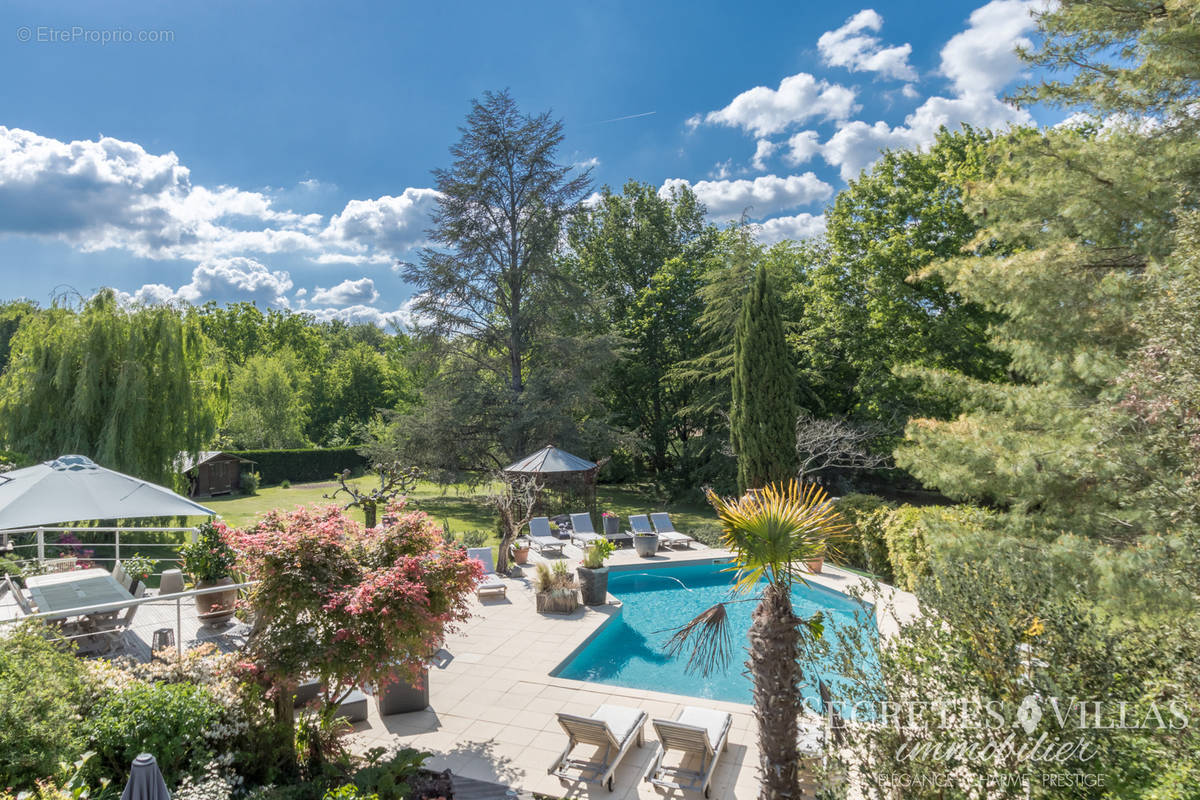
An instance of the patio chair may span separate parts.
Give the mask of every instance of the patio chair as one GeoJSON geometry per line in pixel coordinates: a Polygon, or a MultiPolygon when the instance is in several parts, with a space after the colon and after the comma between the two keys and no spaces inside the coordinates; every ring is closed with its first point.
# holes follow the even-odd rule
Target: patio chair
{"type": "Polygon", "coordinates": [[[558,712],[557,719],[569,739],[567,747],[549,770],[550,774],[566,780],[597,780],[612,791],[614,773],[621,760],[634,744],[640,747],[644,740],[644,725],[648,716],[644,711],[620,706],[601,705],[588,717],[558,712]],[[593,745],[601,749],[593,760],[571,759],[570,754],[577,744],[593,745]],[[579,770],[579,776],[567,770],[579,770]]]}
{"type": "Polygon", "coordinates": [[[117,561],[114,566],[111,573],[113,578],[128,592],[132,584],[132,578],[126,572],[121,562],[117,561]]]}
{"type": "Polygon", "coordinates": [[[506,596],[507,586],[496,573],[491,547],[468,548],[467,553],[469,558],[478,560],[484,565],[485,573],[476,586],[477,597],[487,594],[500,594],[506,596]]]}
{"type": "Polygon", "coordinates": [[[43,574],[69,572],[75,570],[77,563],[77,558],[73,556],[44,560],[40,566],[43,574]]]}
{"type": "Polygon", "coordinates": [[[651,513],[650,517],[655,529],[659,536],[660,542],[669,547],[685,546],[690,549],[693,538],[677,531],[667,513],[651,513]]]}
{"type": "Polygon", "coordinates": [[[29,615],[35,613],[31,603],[24,595],[21,589],[12,580],[10,575],[4,575],[4,582],[8,589],[13,595],[19,610],[22,614],[29,615]]]}
{"type": "Polygon", "coordinates": [[[548,517],[534,517],[529,523],[531,545],[539,554],[544,555],[548,552],[556,552],[560,555],[563,555],[564,542],[558,539],[551,533],[548,517]]]}
{"type": "MultiPolygon", "coordinates": [[[[630,515],[629,520],[631,530],[635,534],[654,534],[658,532],[652,527],[648,516],[644,514],[638,515],[630,515]]],[[[663,539],[660,535],[660,547],[663,543],[663,539]]]]}
{"type": "MultiPolygon", "coordinates": [[[[110,613],[91,615],[86,619],[93,624],[94,637],[102,652],[110,652],[120,644],[124,637],[125,632],[131,628],[132,622],[141,604],[128,606],[115,616],[110,613]]],[[[140,582],[133,594],[134,600],[144,597],[146,589],[144,584],[140,582]]],[[[84,650],[84,645],[81,641],[79,649],[84,650]]]]}
{"type": "Polygon", "coordinates": [[[595,542],[605,538],[595,532],[590,515],[586,513],[574,513],[570,515],[572,527],[571,540],[585,549],[595,542]]]}
{"type": "Polygon", "coordinates": [[[661,745],[645,780],[656,786],[699,791],[709,798],[711,781],[721,753],[727,750],[733,715],[726,712],[687,706],[672,720],[655,719],[652,723],[658,735],[661,745]],[[664,765],[663,760],[668,750],[678,750],[685,754],[684,758],[695,756],[699,758],[699,769],[689,769],[682,766],[670,767],[664,765]]]}

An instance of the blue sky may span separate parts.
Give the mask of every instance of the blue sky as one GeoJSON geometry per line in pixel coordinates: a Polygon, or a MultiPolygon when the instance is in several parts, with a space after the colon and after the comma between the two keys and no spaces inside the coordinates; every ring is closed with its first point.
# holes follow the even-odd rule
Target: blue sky
{"type": "Polygon", "coordinates": [[[1034,0],[975,2],[775,3],[679,2],[365,3],[253,2],[60,4],[42,1],[5,3],[0,20],[0,246],[5,296],[39,300],[111,286],[138,300],[247,300],[380,324],[402,319],[410,293],[392,267],[420,245],[435,198],[430,170],[443,165],[472,99],[487,89],[508,88],[528,111],[550,109],[566,123],[563,160],[592,167],[596,183],[618,187],[630,177],[667,188],[680,180],[691,184],[718,222],[749,212],[765,242],[820,234],[824,204],[884,147],[921,147],[942,123],[992,126],[1050,119],[1006,106],[999,98],[1026,77],[1012,49],[1031,35],[1034,0]]]}

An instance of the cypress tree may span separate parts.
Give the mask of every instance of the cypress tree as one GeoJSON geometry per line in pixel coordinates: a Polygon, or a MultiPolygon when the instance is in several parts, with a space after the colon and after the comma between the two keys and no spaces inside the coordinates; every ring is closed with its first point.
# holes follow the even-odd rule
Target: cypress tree
{"type": "Polygon", "coordinates": [[[730,418],[732,445],[737,458],[738,486],[741,492],[762,487],[773,481],[788,480],[796,476],[795,425],[797,410],[795,400],[795,383],[778,302],[771,288],[765,266],[759,266],[755,285],[745,299],[735,331],[731,413],[730,418]]]}

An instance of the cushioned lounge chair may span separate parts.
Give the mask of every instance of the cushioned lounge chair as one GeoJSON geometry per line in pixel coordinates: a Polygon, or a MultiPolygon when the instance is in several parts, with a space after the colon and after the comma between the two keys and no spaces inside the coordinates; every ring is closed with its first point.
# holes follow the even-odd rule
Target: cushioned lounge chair
{"type": "Polygon", "coordinates": [[[660,542],[669,547],[684,546],[690,548],[693,538],[677,531],[667,513],[652,513],[650,518],[660,538],[660,542]]]}
{"type": "Polygon", "coordinates": [[[634,744],[640,747],[644,740],[644,727],[647,717],[645,711],[619,706],[601,704],[591,716],[581,716],[559,712],[557,716],[560,725],[568,736],[569,744],[548,772],[565,780],[593,780],[602,783],[611,791],[613,787],[613,775],[621,760],[634,744]],[[599,748],[594,759],[586,760],[569,758],[572,751],[577,744],[593,745],[599,748]]]}
{"type": "MultiPolygon", "coordinates": [[[[642,514],[640,515],[631,515],[629,518],[630,527],[634,535],[643,534],[655,534],[657,533],[651,525],[648,515],[642,514]]],[[[666,543],[665,539],[659,535],[659,548],[665,547],[666,543]]]]}
{"type": "Polygon", "coordinates": [[[721,753],[727,749],[732,717],[728,712],[687,706],[672,720],[655,719],[652,723],[658,735],[661,745],[645,780],[657,786],[702,792],[706,798],[710,795],[710,784],[721,753]],[[668,750],[676,750],[699,759],[699,768],[669,767],[662,764],[668,750]]]}
{"type": "Polygon", "coordinates": [[[485,573],[476,586],[477,597],[486,594],[500,594],[506,596],[507,586],[496,573],[491,547],[468,548],[467,553],[469,558],[481,561],[485,569],[485,573]]]}
{"type": "Polygon", "coordinates": [[[551,532],[549,521],[547,517],[534,517],[529,524],[531,546],[540,554],[544,555],[548,552],[563,554],[564,542],[554,536],[551,532]]]}

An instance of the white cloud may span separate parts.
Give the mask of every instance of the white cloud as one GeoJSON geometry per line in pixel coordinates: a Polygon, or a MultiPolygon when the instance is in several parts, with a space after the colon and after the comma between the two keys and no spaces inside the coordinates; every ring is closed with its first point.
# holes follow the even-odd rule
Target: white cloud
{"type": "Polygon", "coordinates": [[[335,320],[350,324],[372,324],[382,328],[388,328],[392,327],[401,328],[407,327],[411,319],[411,315],[402,307],[393,311],[386,311],[367,305],[358,304],[340,308],[318,307],[307,307],[303,309],[303,313],[308,314],[321,321],[331,321],[335,320]]]}
{"type": "Polygon", "coordinates": [[[785,155],[785,160],[794,166],[805,163],[822,150],[818,140],[819,136],[818,131],[806,130],[795,134],[787,140],[788,151],[785,155]]]}
{"type": "Polygon", "coordinates": [[[332,217],[328,226],[322,234],[322,238],[345,243],[362,248],[371,247],[393,254],[401,253],[423,242],[426,229],[430,222],[430,215],[436,206],[439,194],[435,189],[409,187],[399,196],[385,196],[372,200],[350,200],[341,213],[332,217]]]}
{"type": "Polygon", "coordinates": [[[348,306],[374,303],[380,297],[372,278],[364,277],[357,280],[348,279],[333,287],[327,289],[319,287],[315,288],[311,297],[311,303],[320,305],[348,306]]]}
{"type": "Polygon", "coordinates": [[[756,226],[756,239],[765,244],[772,244],[784,240],[798,240],[810,238],[824,234],[826,229],[826,219],[824,215],[815,215],[808,213],[802,213],[797,215],[770,219],[756,226]]]}
{"type": "Polygon", "coordinates": [[[744,211],[752,218],[760,218],[798,207],[826,200],[833,194],[833,186],[819,179],[812,171],[799,175],[780,177],[772,174],[752,179],[701,181],[692,184],[681,178],[668,179],[659,190],[660,195],[667,196],[677,187],[689,185],[697,197],[707,207],[709,216],[717,220],[737,219],[744,211]]]}
{"type": "Polygon", "coordinates": [[[750,162],[755,170],[762,171],[766,169],[766,162],[777,149],[780,145],[769,140],[765,139],[759,139],[756,144],[756,150],[750,162]]]}
{"type": "Polygon", "coordinates": [[[790,126],[815,118],[840,121],[847,119],[858,109],[854,90],[840,85],[817,79],[806,72],[783,78],[777,90],[759,86],[740,93],[726,107],[689,120],[689,127],[694,128],[702,122],[740,128],[760,138],[781,132],[790,126]]]}
{"type": "Polygon", "coordinates": [[[874,72],[886,77],[909,81],[917,79],[916,70],[907,62],[912,50],[911,44],[883,47],[879,38],[869,34],[879,32],[884,19],[872,9],[864,9],[850,18],[839,28],[822,34],[818,41],[818,48],[825,64],[844,67],[852,71],[874,72]]]}
{"type": "Polygon", "coordinates": [[[249,301],[270,307],[290,307],[286,294],[294,285],[287,271],[274,271],[254,259],[242,257],[225,259],[216,259],[199,264],[193,270],[190,282],[174,290],[162,283],[146,284],[131,293],[118,293],[123,302],[160,303],[179,301],[191,303],[201,303],[211,300],[221,303],[249,301]]]}
{"type": "Polygon", "coordinates": [[[1030,40],[1024,35],[1036,26],[1031,13],[1045,9],[1046,0],[993,0],[970,14],[968,27],[950,39],[941,51],[941,71],[951,80],[958,94],[996,93],[1019,75],[1022,65],[1015,52],[1017,45],[1030,46],[1030,40]]]}
{"type": "Polygon", "coordinates": [[[845,124],[821,146],[821,153],[827,162],[838,167],[842,180],[852,180],[863,169],[875,162],[883,149],[913,149],[930,145],[941,126],[954,130],[964,123],[977,127],[1000,129],[1011,125],[1030,124],[1032,119],[1028,112],[1005,103],[995,94],[1019,75],[1020,63],[1014,51],[1019,44],[1028,44],[1024,34],[1035,26],[1030,12],[1045,7],[1045,0],[993,0],[971,13],[967,28],[950,39],[941,51],[942,72],[953,82],[953,97],[931,96],[910,113],[901,125],[893,126],[879,120],[872,125],[857,120],[845,124]]]}
{"type": "Polygon", "coordinates": [[[0,126],[0,233],[64,240],[81,251],[122,250],[143,258],[210,264],[288,252],[318,263],[388,263],[397,253],[420,243],[436,193],[433,189],[407,188],[400,196],[349,202],[341,213],[328,220],[321,214],[301,213],[278,207],[280,196],[302,201],[335,189],[310,178],[292,189],[269,193],[222,186],[211,188],[193,183],[188,169],[175,153],[152,154],[136,143],[105,137],[92,141],[60,141],[30,131],[0,126]]]}
{"type": "Polygon", "coordinates": [[[902,86],[901,92],[904,97],[910,99],[915,99],[919,97],[920,93],[914,84],[909,83],[902,86]]]}

